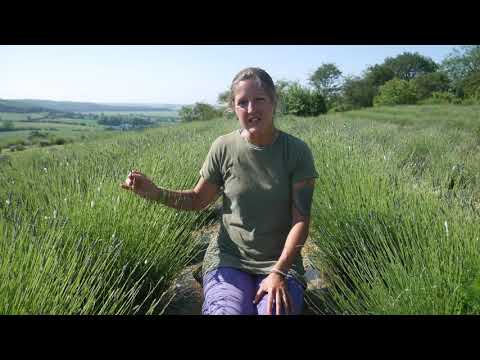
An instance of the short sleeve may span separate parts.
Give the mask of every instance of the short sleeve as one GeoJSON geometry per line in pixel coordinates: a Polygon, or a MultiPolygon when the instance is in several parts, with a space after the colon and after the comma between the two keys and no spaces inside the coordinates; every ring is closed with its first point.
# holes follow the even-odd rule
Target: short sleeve
{"type": "Polygon", "coordinates": [[[223,186],[223,177],[221,171],[221,160],[220,143],[218,138],[212,145],[209,151],[201,169],[199,173],[205,180],[220,187],[223,186]]]}
{"type": "Polygon", "coordinates": [[[313,156],[311,151],[307,144],[301,142],[298,151],[298,155],[296,163],[292,175],[292,182],[293,184],[303,180],[320,177],[316,170],[313,156]]]}

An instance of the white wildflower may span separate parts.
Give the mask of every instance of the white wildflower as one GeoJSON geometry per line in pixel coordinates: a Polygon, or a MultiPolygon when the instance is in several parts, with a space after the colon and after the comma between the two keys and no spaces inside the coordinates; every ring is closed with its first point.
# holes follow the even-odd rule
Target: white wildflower
{"type": "Polygon", "coordinates": [[[384,160],[386,161],[387,159],[386,155],[383,155],[384,160]]]}
{"type": "Polygon", "coordinates": [[[95,202],[92,200],[90,204],[90,205],[92,209],[95,205],[95,202]]]}
{"type": "Polygon", "coordinates": [[[42,169],[44,170],[42,171],[47,172],[47,168],[46,167],[42,169]]]}
{"type": "Polygon", "coordinates": [[[53,212],[53,218],[56,219],[57,217],[57,212],[56,208],[53,212]]]}
{"type": "Polygon", "coordinates": [[[447,237],[449,235],[448,224],[446,220],[445,219],[444,225],[447,237]]]}
{"type": "Polygon", "coordinates": [[[6,202],[6,205],[10,205],[11,203],[9,199],[8,199],[4,202],[6,202]]]}
{"type": "Polygon", "coordinates": [[[144,264],[147,264],[148,262],[147,258],[146,260],[145,258],[144,264]]]}

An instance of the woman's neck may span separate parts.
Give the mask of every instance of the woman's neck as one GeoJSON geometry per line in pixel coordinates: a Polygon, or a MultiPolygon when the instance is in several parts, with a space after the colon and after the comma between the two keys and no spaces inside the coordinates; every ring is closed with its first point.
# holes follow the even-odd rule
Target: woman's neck
{"type": "Polygon", "coordinates": [[[250,143],[257,146],[265,146],[273,144],[278,136],[279,132],[279,130],[272,126],[271,130],[265,133],[259,134],[253,134],[248,131],[249,130],[243,129],[241,131],[241,136],[243,137],[250,143]]]}

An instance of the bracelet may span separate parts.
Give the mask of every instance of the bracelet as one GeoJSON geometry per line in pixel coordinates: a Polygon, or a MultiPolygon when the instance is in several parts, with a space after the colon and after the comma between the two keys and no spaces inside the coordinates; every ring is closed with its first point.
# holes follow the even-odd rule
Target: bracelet
{"type": "Polygon", "coordinates": [[[280,275],[281,275],[286,278],[287,276],[288,275],[284,272],[278,269],[274,268],[271,271],[271,272],[276,273],[280,275]]]}

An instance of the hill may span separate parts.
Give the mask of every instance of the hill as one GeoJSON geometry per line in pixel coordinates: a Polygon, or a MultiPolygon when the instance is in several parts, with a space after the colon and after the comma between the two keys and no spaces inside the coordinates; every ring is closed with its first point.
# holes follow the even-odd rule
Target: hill
{"type": "Polygon", "coordinates": [[[44,112],[48,111],[61,112],[90,112],[113,111],[129,111],[133,112],[146,111],[168,111],[175,110],[179,105],[171,105],[167,104],[163,105],[145,104],[106,104],[86,102],[60,101],[44,100],[26,99],[10,100],[0,99],[0,112],[44,112]]]}

